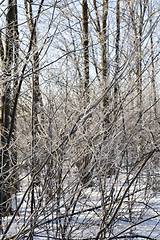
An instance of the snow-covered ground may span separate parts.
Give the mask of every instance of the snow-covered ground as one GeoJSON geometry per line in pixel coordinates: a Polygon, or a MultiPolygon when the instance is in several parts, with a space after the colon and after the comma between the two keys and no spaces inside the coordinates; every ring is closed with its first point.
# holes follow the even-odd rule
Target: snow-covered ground
{"type": "MultiPolygon", "coordinates": [[[[116,184],[114,184],[114,189],[111,197],[111,189],[113,185],[113,180],[108,177],[106,181],[105,198],[104,200],[105,206],[102,206],[102,193],[99,182],[94,179],[95,184],[91,187],[82,187],[81,184],[77,185],[71,182],[69,187],[64,185],[61,188],[60,198],[57,198],[56,189],[52,196],[47,200],[46,196],[47,188],[38,186],[35,187],[35,198],[34,215],[32,219],[31,214],[31,203],[30,205],[31,194],[29,190],[18,212],[15,217],[5,238],[4,239],[27,239],[31,228],[31,218],[33,221],[32,226],[34,226],[34,240],[43,239],[54,239],[58,238],[73,239],[86,239],[95,238],[100,230],[100,229],[104,228],[102,237],[106,237],[106,239],[118,239],[119,236],[122,239],[145,239],[160,239],[160,193],[157,183],[153,186],[146,187],[146,177],[139,178],[132,186],[126,195],[120,208],[118,206],[125,190],[127,185],[123,185],[125,178],[124,174],[122,174],[116,184]],[[108,228],[107,225],[112,218],[117,208],[119,208],[112,222],[108,228]]],[[[15,211],[20,203],[31,179],[27,176],[22,183],[20,191],[17,196],[13,196],[12,206],[15,211]]],[[[3,219],[3,226],[4,232],[8,225],[12,220],[13,216],[9,216],[3,219]]]]}

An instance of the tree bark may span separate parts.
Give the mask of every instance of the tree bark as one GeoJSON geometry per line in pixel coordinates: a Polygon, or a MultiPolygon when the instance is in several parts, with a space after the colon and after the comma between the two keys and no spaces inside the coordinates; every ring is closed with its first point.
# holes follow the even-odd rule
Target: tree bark
{"type": "MultiPolygon", "coordinates": [[[[13,70],[12,71],[13,63],[13,56],[14,34],[14,30],[15,12],[14,1],[12,0],[8,0],[8,9],[6,17],[6,34],[4,46],[4,50],[3,51],[2,40],[1,38],[1,58],[3,61],[3,70],[2,68],[3,74],[3,81],[1,89],[1,96],[0,117],[1,115],[0,124],[0,132],[1,130],[0,137],[1,142],[0,153],[0,158],[1,176],[0,183],[1,181],[0,187],[2,183],[3,184],[4,179],[8,176],[10,167],[9,150],[8,140],[9,126],[11,99],[10,97],[11,93],[11,83],[7,80],[11,77],[13,70]]],[[[1,216],[0,217],[1,219],[4,215],[8,215],[11,210],[11,200],[10,202],[11,195],[10,178],[7,183],[0,191],[1,216]]]]}
{"type": "MultiPolygon", "coordinates": [[[[101,59],[102,65],[102,92],[108,87],[109,83],[108,84],[109,78],[108,80],[109,74],[109,68],[107,60],[107,54],[106,50],[107,46],[106,47],[107,39],[110,37],[108,36],[107,35],[107,26],[108,8],[108,0],[103,0],[103,7],[102,24],[101,42],[102,57],[102,61],[101,59]]],[[[106,128],[110,121],[109,118],[109,114],[106,114],[106,109],[109,105],[110,97],[108,93],[103,99],[102,104],[102,108],[105,116],[104,121],[104,128],[106,128]]]]}
{"type": "Polygon", "coordinates": [[[118,81],[117,76],[119,69],[119,61],[120,63],[119,55],[120,49],[119,51],[120,45],[120,17],[120,0],[117,0],[116,7],[116,23],[117,27],[116,38],[116,45],[115,43],[116,53],[115,62],[116,66],[115,71],[115,76],[116,80],[114,88],[114,99],[115,97],[114,102],[115,100],[114,105],[114,110],[115,120],[117,119],[116,114],[117,112],[118,98],[119,85],[118,81]]]}
{"type": "MultiPolygon", "coordinates": [[[[154,49],[153,36],[153,32],[151,32],[150,36],[151,52],[151,65],[152,69],[151,78],[152,85],[153,95],[154,111],[154,116],[156,120],[157,118],[157,106],[156,101],[157,103],[156,90],[155,74],[154,58],[154,49]]],[[[152,27],[152,17],[150,17],[150,30],[152,27]]],[[[149,14],[153,13],[152,12],[152,8],[150,13],[149,11],[149,14]]]]}
{"type": "MultiPolygon", "coordinates": [[[[83,59],[83,106],[84,112],[90,100],[89,95],[89,49],[88,45],[89,41],[88,36],[88,7],[87,0],[83,0],[82,3],[82,39],[83,59]]],[[[77,162],[77,166],[80,174],[81,182],[84,184],[88,183],[90,180],[92,175],[90,169],[91,171],[89,164],[90,166],[91,155],[89,152],[89,151],[88,147],[85,147],[85,150],[82,156],[77,162]]],[[[87,123],[86,124],[83,129],[83,134],[85,135],[89,127],[87,123]]]]}
{"type": "Polygon", "coordinates": [[[88,41],[89,43],[88,36],[88,9],[87,0],[83,0],[82,3],[82,31],[83,37],[82,41],[83,55],[83,94],[84,108],[86,108],[86,107],[89,102],[89,88],[88,90],[89,84],[89,54],[88,41]]]}
{"type": "MultiPolygon", "coordinates": [[[[39,164],[38,159],[38,157],[36,151],[37,138],[38,126],[39,125],[38,120],[38,104],[41,108],[43,105],[42,98],[41,96],[39,84],[39,53],[37,47],[37,34],[36,27],[35,25],[35,30],[34,27],[33,16],[32,5],[32,1],[29,2],[25,0],[24,1],[26,13],[26,17],[28,22],[29,29],[31,34],[33,30],[34,29],[33,44],[33,54],[32,73],[33,71],[32,78],[32,98],[31,127],[32,128],[31,135],[32,135],[31,146],[32,155],[31,162],[31,178],[33,178],[35,171],[35,167],[39,164]]],[[[34,211],[35,199],[35,185],[40,183],[40,179],[39,174],[36,179],[33,182],[31,192],[31,215],[34,211]]],[[[34,225],[34,223],[33,225],[34,219],[32,219],[31,224],[30,240],[34,239],[33,238],[34,233],[33,229],[34,225]]]]}

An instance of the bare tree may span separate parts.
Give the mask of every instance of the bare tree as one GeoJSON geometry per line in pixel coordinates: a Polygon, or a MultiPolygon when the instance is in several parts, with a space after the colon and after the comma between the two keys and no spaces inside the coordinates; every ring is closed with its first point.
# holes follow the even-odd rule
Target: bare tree
{"type": "MultiPolygon", "coordinates": [[[[1,98],[1,156],[1,200],[0,205],[5,211],[1,211],[1,240],[14,239],[82,239],[146,239],[155,239],[159,233],[159,207],[156,203],[155,195],[159,200],[159,174],[158,170],[159,152],[159,117],[157,80],[159,76],[159,38],[157,34],[160,21],[159,13],[155,6],[151,11],[150,4],[155,0],[119,1],[67,1],[27,1],[21,2],[16,6],[13,24],[7,22],[7,29],[12,26],[11,36],[5,34],[5,28],[1,28],[0,34],[0,51],[1,61],[4,67],[2,72],[1,91],[9,98],[1,98]],[[5,53],[5,47],[6,38],[10,49],[6,57],[5,53]],[[11,188],[19,185],[15,195],[11,188]],[[142,227],[147,223],[146,231],[142,233],[142,227]],[[3,201],[6,192],[7,202],[3,201]],[[6,166],[2,163],[5,156],[6,166]],[[15,148],[15,155],[11,151],[15,148]]],[[[5,19],[6,7],[2,2],[2,20],[5,19]]]]}
{"type": "MultiPolygon", "coordinates": [[[[16,1],[9,0],[7,5],[6,26],[6,31],[5,36],[4,47],[3,49],[2,36],[1,39],[1,59],[3,63],[2,71],[3,75],[3,79],[1,85],[1,107],[0,112],[1,118],[0,122],[1,126],[0,125],[1,135],[1,148],[0,155],[1,177],[0,203],[1,205],[1,213],[0,220],[4,214],[5,215],[12,211],[11,208],[11,200],[10,202],[11,194],[11,186],[10,188],[11,179],[9,176],[9,171],[11,167],[13,167],[9,152],[9,144],[8,140],[9,136],[10,121],[11,111],[10,112],[12,99],[11,97],[12,91],[12,87],[10,79],[13,75],[14,59],[14,53],[16,58],[17,52],[17,22],[16,1]],[[3,182],[7,179],[6,183],[3,182]],[[7,191],[4,189],[8,188],[7,191]],[[15,43],[16,46],[14,47],[15,43]]],[[[17,64],[17,59],[14,64],[17,64]]],[[[16,84],[14,82],[14,87],[16,84]]]]}

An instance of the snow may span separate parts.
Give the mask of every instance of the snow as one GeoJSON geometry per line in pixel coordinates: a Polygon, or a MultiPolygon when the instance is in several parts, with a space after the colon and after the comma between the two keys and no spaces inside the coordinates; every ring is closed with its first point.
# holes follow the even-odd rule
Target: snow
{"type": "MultiPolygon", "coordinates": [[[[81,183],[75,192],[75,185],[70,183],[70,186],[66,187],[62,186],[63,190],[65,194],[61,196],[57,204],[57,197],[52,197],[48,203],[44,193],[43,200],[41,199],[42,187],[38,186],[35,187],[36,197],[34,219],[34,240],[43,239],[62,238],[62,232],[67,237],[74,239],[84,239],[95,238],[100,230],[100,226],[102,228],[108,224],[114,213],[123,194],[127,184],[123,185],[125,178],[124,174],[121,174],[119,182],[115,186],[113,196],[109,198],[109,196],[113,182],[113,178],[108,178],[106,181],[106,203],[105,210],[107,213],[104,219],[104,213],[102,206],[102,194],[97,180],[96,184],[92,187],[82,187],[81,183]],[[120,193],[119,192],[122,186],[122,189],[120,193]],[[117,195],[118,199],[115,201],[117,195]],[[103,218],[104,220],[102,225],[103,218]]],[[[115,239],[119,236],[142,236],[134,239],[145,239],[142,237],[147,237],[151,239],[160,239],[160,194],[159,189],[150,188],[146,189],[144,184],[146,179],[143,177],[130,188],[129,193],[124,199],[123,203],[117,213],[115,218],[109,228],[106,228],[105,235],[108,239],[115,239]]],[[[13,237],[14,234],[16,239],[26,239],[30,231],[31,222],[30,207],[30,194],[28,193],[8,232],[6,237],[13,237]],[[20,235],[16,237],[19,232],[20,235]]],[[[12,206],[15,211],[21,200],[26,189],[31,181],[29,177],[25,177],[22,183],[20,191],[15,197],[13,194],[12,206]]],[[[3,227],[5,229],[11,220],[12,216],[3,218],[3,227]]]]}

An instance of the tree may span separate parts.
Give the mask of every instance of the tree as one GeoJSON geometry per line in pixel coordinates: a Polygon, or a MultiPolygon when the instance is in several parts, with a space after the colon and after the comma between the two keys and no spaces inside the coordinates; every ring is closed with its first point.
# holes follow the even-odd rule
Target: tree
{"type": "MultiPolygon", "coordinates": [[[[89,92],[89,39],[88,34],[89,36],[88,29],[88,5],[87,0],[83,0],[82,3],[82,39],[83,59],[83,106],[84,112],[85,112],[90,101],[89,92]]],[[[91,159],[91,155],[88,150],[89,144],[88,140],[87,142],[83,144],[86,145],[85,148],[84,152],[82,155],[81,159],[77,162],[77,166],[79,170],[82,183],[85,184],[89,182],[91,178],[91,169],[90,165],[91,159]]],[[[85,133],[89,130],[89,126],[87,123],[84,127],[83,132],[83,134],[85,137],[85,133]]]]}
{"type": "MultiPolygon", "coordinates": [[[[1,111],[0,115],[1,117],[0,121],[1,141],[0,162],[1,170],[1,186],[0,195],[1,213],[0,220],[4,214],[5,215],[12,211],[11,208],[11,204],[10,200],[11,196],[11,190],[10,183],[11,179],[9,175],[9,169],[14,166],[15,162],[12,166],[12,162],[9,155],[9,135],[10,121],[9,121],[11,114],[11,94],[13,94],[11,88],[11,84],[10,80],[12,76],[17,75],[16,67],[17,63],[17,53],[18,55],[17,48],[18,40],[17,9],[16,2],[12,0],[8,0],[8,3],[6,19],[6,30],[4,47],[3,49],[2,36],[1,37],[1,60],[3,63],[2,69],[3,79],[1,87],[1,107],[0,111],[1,111]],[[15,63],[15,72],[13,73],[13,69],[15,63]],[[8,188],[8,191],[6,192],[5,188],[8,188]]],[[[13,89],[15,89],[16,81],[13,84],[13,89]]],[[[14,163],[14,158],[13,161],[14,163]]]]}
{"type": "MultiPolygon", "coordinates": [[[[4,62],[5,43],[6,39],[11,43],[10,54],[6,59],[9,68],[2,72],[3,80],[1,84],[3,92],[8,87],[10,94],[6,103],[1,105],[1,110],[9,106],[8,128],[4,130],[4,120],[1,128],[7,137],[7,141],[3,143],[2,156],[9,164],[1,167],[1,193],[6,193],[7,201],[11,208],[1,199],[1,205],[7,208],[1,219],[1,240],[8,239],[78,239],[99,238],[114,239],[154,239],[159,233],[158,225],[159,208],[155,203],[155,196],[159,190],[158,168],[159,154],[159,117],[157,80],[159,76],[159,39],[157,35],[160,18],[154,1],[115,1],[56,1],[21,1],[15,11],[13,33],[10,38],[6,38],[5,29],[1,28],[0,47],[1,63],[4,62]],[[145,233],[141,233],[142,225],[148,223],[145,233]],[[10,190],[19,184],[16,193],[10,190]],[[10,153],[15,149],[15,155],[10,153]]],[[[7,11],[2,2],[2,21],[7,11]]]]}

